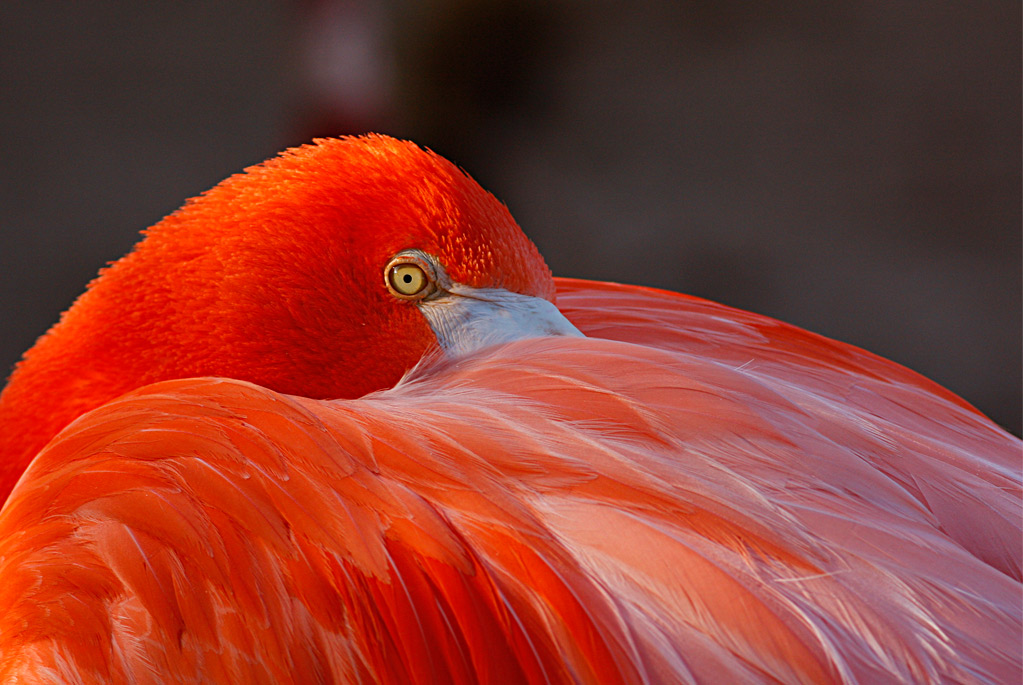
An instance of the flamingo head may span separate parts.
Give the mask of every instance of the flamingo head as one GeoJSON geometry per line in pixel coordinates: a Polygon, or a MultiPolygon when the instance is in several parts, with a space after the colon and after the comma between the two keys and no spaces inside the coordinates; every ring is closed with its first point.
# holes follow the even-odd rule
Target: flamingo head
{"type": "Polygon", "coordinates": [[[502,204],[450,162],[411,143],[377,135],[329,140],[297,148],[231,177],[155,225],[131,253],[102,271],[56,326],[27,353],[0,399],[0,433],[22,436],[8,439],[1,462],[21,450],[25,461],[57,431],[80,414],[141,385],[174,378],[212,375],[247,380],[281,392],[316,398],[352,398],[393,385],[432,348],[457,356],[489,344],[530,336],[579,333],[552,305],[554,287],[549,268],[502,204]]]}

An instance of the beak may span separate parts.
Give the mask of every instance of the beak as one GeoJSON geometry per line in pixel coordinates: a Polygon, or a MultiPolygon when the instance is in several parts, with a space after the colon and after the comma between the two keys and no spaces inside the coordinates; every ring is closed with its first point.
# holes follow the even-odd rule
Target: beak
{"type": "Polygon", "coordinates": [[[479,289],[453,283],[439,296],[420,302],[418,306],[430,325],[442,349],[451,356],[463,356],[485,347],[528,338],[552,336],[584,336],[550,301],[501,289],[479,289]]]}

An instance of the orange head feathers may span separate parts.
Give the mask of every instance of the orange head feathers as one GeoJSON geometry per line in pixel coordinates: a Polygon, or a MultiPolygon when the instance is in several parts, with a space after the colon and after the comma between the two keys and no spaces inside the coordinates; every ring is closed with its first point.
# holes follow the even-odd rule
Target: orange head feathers
{"type": "MultiPolygon", "coordinates": [[[[458,322],[427,320],[419,296],[404,297],[385,281],[385,268],[397,254],[416,278],[425,269],[432,300],[455,291],[504,292],[551,300],[555,291],[549,269],[503,205],[450,162],[414,144],[376,135],[325,141],[295,149],[231,177],[155,225],[129,255],[107,267],[63,317],[20,361],[0,402],[0,503],[32,456],[63,427],[79,415],[137,387],[162,380],[199,376],[220,376],[250,381],[277,391],[314,398],[356,397],[394,384],[446,332],[458,322]]],[[[479,302],[471,293],[460,302],[479,302]]]]}

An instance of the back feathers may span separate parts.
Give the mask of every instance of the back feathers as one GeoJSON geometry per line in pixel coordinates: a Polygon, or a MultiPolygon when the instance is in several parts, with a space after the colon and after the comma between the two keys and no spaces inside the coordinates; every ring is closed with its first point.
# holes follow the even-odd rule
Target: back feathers
{"type": "Polygon", "coordinates": [[[131,393],[76,421],[34,462],[0,518],[0,681],[471,682],[1017,682],[1020,677],[1020,443],[950,394],[889,361],[766,319],[687,297],[617,286],[559,280],[559,305],[590,339],[539,339],[496,348],[463,360],[423,367],[395,388],[352,401],[318,401],[283,395],[242,382],[214,379],[165,382],[131,393]]]}

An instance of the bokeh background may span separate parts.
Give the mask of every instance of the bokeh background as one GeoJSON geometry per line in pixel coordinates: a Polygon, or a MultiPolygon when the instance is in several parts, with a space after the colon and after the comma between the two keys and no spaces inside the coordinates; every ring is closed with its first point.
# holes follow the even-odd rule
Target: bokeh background
{"type": "Polygon", "coordinates": [[[379,131],[415,139],[456,161],[507,203],[557,274],[647,284],[696,294],[779,318],[893,358],[956,391],[1018,435],[1021,423],[1021,12],[1018,0],[950,4],[921,0],[658,0],[423,0],[229,0],[158,3],[36,0],[0,4],[0,368],[4,373],[75,297],[100,266],[129,250],[140,230],[231,173],[312,136],[379,131]]]}

